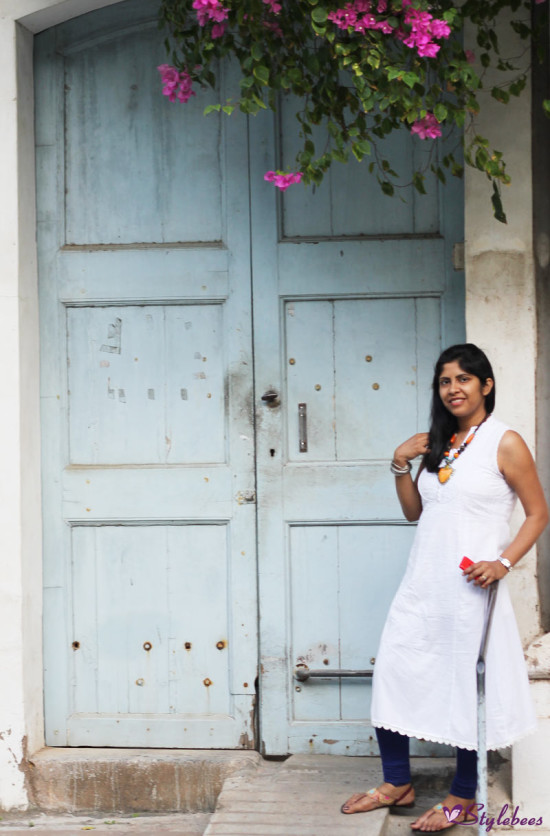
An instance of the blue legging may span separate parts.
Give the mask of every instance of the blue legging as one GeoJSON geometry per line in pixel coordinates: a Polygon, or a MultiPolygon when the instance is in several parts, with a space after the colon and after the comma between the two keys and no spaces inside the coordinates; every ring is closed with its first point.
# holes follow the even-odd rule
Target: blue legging
{"type": "MultiPolygon", "coordinates": [[[[385,782],[398,786],[410,783],[411,779],[409,756],[409,737],[396,732],[376,727],[376,732],[380,750],[385,782]]],[[[470,799],[475,797],[477,784],[477,752],[460,748],[456,748],[456,772],[450,789],[450,793],[460,798],[470,799]]]]}

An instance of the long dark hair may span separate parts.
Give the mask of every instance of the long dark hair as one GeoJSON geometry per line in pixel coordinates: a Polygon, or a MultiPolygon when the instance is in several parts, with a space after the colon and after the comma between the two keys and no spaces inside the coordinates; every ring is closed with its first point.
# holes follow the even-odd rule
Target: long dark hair
{"type": "MultiPolygon", "coordinates": [[[[462,370],[478,378],[483,386],[489,377],[494,381],[494,375],[490,362],[484,352],[473,343],[454,345],[444,350],[438,359],[435,368],[432,387],[431,423],[429,435],[430,450],[424,457],[424,465],[429,472],[437,472],[447,445],[451,437],[458,429],[457,419],[445,407],[439,394],[439,381],[444,364],[456,361],[462,370]]],[[[495,384],[485,398],[485,408],[488,414],[493,412],[495,404],[495,384]]]]}

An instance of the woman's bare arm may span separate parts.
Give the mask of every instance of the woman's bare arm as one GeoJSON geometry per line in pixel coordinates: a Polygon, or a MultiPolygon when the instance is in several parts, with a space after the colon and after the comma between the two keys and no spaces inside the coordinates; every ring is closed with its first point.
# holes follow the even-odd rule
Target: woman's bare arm
{"type": "MultiPolygon", "coordinates": [[[[395,476],[397,495],[406,519],[411,522],[418,520],[422,511],[422,504],[417,485],[421,467],[414,482],[410,473],[403,475],[395,476]]],[[[400,466],[404,466],[413,459],[426,453],[428,442],[428,433],[418,433],[396,448],[393,461],[400,466]]]]}
{"type": "Polygon", "coordinates": [[[523,507],[526,518],[512,542],[504,551],[502,556],[508,559],[512,565],[516,564],[532,547],[548,523],[549,517],[547,505],[532,456],[525,442],[519,434],[509,430],[504,435],[499,446],[498,455],[498,465],[507,483],[516,493],[523,507]]]}
{"type": "MultiPolygon", "coordinates": [[[[529,551],[549,522],[548,508],[532,456],[526,444],[520,435],[513,431],[507,431],[501,440],[498,451],[498,465],[507,483],[516,493],[523,507],[526,517],[515,537],[502,554],[514,566],[529,551]]],[[[476,580],[477,585],[485,586],[505,576],[508,571],[499,560],[478,562],[466,571],[469,580],[476,580]],[[478,580],[482,575],[488,579],[483,583],[478,580]]]]}

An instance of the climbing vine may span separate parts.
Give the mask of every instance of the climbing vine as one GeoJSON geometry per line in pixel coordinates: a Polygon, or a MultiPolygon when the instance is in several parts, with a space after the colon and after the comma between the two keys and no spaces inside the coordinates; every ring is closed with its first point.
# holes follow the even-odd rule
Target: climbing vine
{"type": "MultiPolygon", "coordinates": [[[[216,88],[216,69],[221,59],[235,57],[241,69],[240,86],[234,98],[204,108],[231,114],[236,108],[253,115],[268,108],[276,111],[283,94],[293,95],[296,102],[296,128],[301,144],[294,171],[270,170],[264,176],[283,191],[295,183],[319,184],[333,162],[347,162],[351,155],[367,164],[385,194],[392,195],[404,185],[394,162],[385,157],[383,139],[403,126],[422,141],[435,143],[456,133],[457,142],[445,142],[445,154],[433,156],[424,168],[415,169],[411,184],[422,194],[428,166],[443,183],[449,175],[463,176],[463,162],[483,172],[491,182],[493,211],[498,220],[506,222],[500,187],[510,182],[502,152],[476,131],[476,116],[480,110],[480,95],[484,90],[504,105],[526,87],[528,70],[523,60],[503,57],[497,33],[497,18],[503,13],[526,51],[536,34],[531,28],[531,0],[465,0],[460,5],[444,0],[261,0],[161,0],[160,23],[165,30],[169,62],[159,67],[164,93],[170,101],[186,102],[204,87],[216,88]],[[467,22],[475,28],[476,53],[463,49],[462,32],[467,22]],[[503,76],[499,83],[494,83],[495,71],[503,76]]],[[[545,111],[550,115],[550,101],[544,102],[545,111]]]]}

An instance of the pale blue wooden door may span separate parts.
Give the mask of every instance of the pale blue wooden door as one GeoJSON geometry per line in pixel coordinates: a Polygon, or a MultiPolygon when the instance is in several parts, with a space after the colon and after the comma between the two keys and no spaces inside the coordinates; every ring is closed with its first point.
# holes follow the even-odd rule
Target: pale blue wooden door
{"type": "Polygon", "coordinates": [[[46,739],[49,745],[188,747],[253,747],[253,710],[257,655],[249,215],[246,120],[203,118],[203,108],[217,96],[204,94],[183,106],[170,104],[162,95],[156,66],[166,59],[161,35],[156,26],[156,2],[133,0],[67,23],[37,36],[36,67],[38,207],[42,360],[46,739]]]}
{"type": "MultiPolygon", "coordinates": [[[[432,368],[442,345],[464,339],[463,277],[452,265],[452,246],[462,240],[462,187],[455,182],[442,189],[428,177],[426,197],[405,188],[402,200],[383,196],[363,165],[335,166],[317,191],[294,186],[282,196],[261,180],[265,169],[292,166],[295,120],[288,105],[278,126],[260,118],[251,122],[251,147],[259,149],[251,164],[257,426],[259,577],[261,620],[261,748],[268,753],[309,752],[358,755],[378,752],[369,718],[370,680],[333,677],[297,682],[294,667],[306,664],[310,670],[372,670],[386,612],[403,572],[415,527],[405,523],[396,499],[389,463],[396,445],[414,433],[427,429],[432,368]],[[261,394],[270,390],[279,394],[279,401],[261,402],[261,394]]],[[[405,183],[410,179],[413,162],[427,152],[404,132],[384,148],[405,183]]],[[[432,754],[435,746],[415,750],[432,754]]]]}

